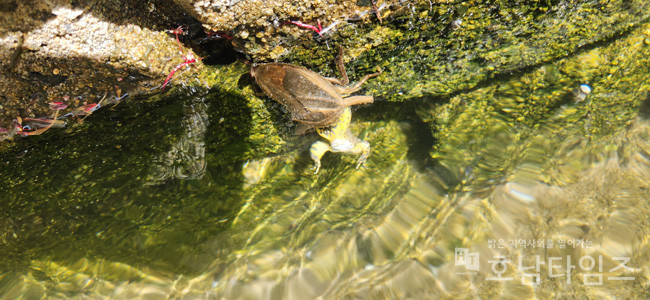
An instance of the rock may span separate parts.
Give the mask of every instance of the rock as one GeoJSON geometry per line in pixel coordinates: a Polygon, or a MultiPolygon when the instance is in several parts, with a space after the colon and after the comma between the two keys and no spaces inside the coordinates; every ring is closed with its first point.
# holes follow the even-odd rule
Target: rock
{"type": "MultiPolygon", "coordinates": [[[[0,112],[0,128],[9,128],[15,118],[29,112],[40,117],[46,117],[52,114],[47,107],[47,102],[60,101],[65,94],[82,103],[96,103],[105,96],[110,99],[121,98],[124,94],[150,93],[152,88],[161,84],[164,77],[177,65],[182,62],[184,53],[180,53],[173,37],[163,31],[183,11],[172,12],[176,7],[172,4],[146,6],[140,1],[93,1],[82,4],[72,1],[36,1],[34,6],[22,1],[9,1],[0,12],[0,64],[4,70],[0,75],[0,101],[6,104],[0,112]]],[[[182,51],[192,52],[188,48],[182,51]]]]}

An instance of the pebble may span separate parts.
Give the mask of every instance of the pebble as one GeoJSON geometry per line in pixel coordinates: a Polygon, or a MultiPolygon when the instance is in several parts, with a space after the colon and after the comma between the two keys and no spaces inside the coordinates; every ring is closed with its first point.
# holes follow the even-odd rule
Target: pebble
{"type": "Polygon", "coordinates": [[[581,84],[578,90],[574,92],[575,96],[575,103],[578,103],[584,101],[588,95],[592,92],[592,90],[590,86],[586,84],[581,84]]]}
{"type": "Polygon", "coordinates": [[[454,21],[451,24],[451,28],[454,30],[460,29],[463,22],[462,20],[458,19],[454,21]]]}

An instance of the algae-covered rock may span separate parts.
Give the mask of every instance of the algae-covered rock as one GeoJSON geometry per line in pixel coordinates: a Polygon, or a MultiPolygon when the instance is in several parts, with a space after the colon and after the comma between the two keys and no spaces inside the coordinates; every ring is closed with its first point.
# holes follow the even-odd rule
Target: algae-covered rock
{"type": "Polygon", "coordinates": [[[650,24],[644,23],[624,37],[603,46],[589,49],[570,57],[539,66],[520,76],[495,80],[491,84],[453,97],[445,105],[427,104],[420,107],[419,114],[429,125],[438,143],[434,156],[457,157],[459,164],[470,164],[484,153],[490,153],[488,157],[496,153],[490,148],[504,146],[492,144],[482,137],[518,131],[518,135],[503,137],[504,145],[515,140],[521,145],[510,150],[521,154],[524,147],[529,147],[527,138],[538,132],[546,130],[553,132],[562,128],[571,128],[578,131],[555,133],[560,136],[587,136],[593,143],[598,144],[616,134],[631,123],[638,113],[638,108],[646,97],[650,83],[650,49],[649,44],[650,24]]]}
{"type": "Polygon", "coordinates": [[[648,1],[609,1],[605,3],[590,1],[466,1],[462,2],[426,1],[403,3],[402,7],[385,18],[383,23],[368,24],[342,23],[328,37],[328,43],[319,45],[303,44],[293,48],[286,59],[315,68],[322,68],[333,54],[326,44],[340,43],[348,50],[352,77],[356,78],[378,67],[384,68],[384,74],[366,86],[366,92],[387,101],[402,101],[415,98],[452,95],[461,91],[473,88],[494,78],[503,78],[520,71],[525,71],[619,37],[646,21],[650,15],[648,1]]]}
{"type": "MultiPolygon", "coordinates": [[[[283,1],[223,1],[153,1],[147,4],[141,1],[101,1],[83,4],[61,0],[30,6],[23,2],[11,1],[3,6],[0,15],[3,19],[0,56],[5,71],[1,83],[3,101],[0,111],[4,128],[12,130],[11,123],[17,117],[48,117],[51,113],[47,108],[47,102],[63,101],[73,109],[85,104],[97,102],[106,94],[109,99],[151,91],[160,86],[165,76],[181,65],[188,54],[197,51],[206,58],[182,69],[187,74],[197,74],[202,62],[215,63],[232,62],[231,55],[221,49],[226,44],[258,61],[281,59],[333,76],[332,62],[335,52],[329,47],[339,43],[347,49],[346,59],[352,80],[381,68],[385,73],[366,86],[366,93],[384,101],[400,101],[432,96],[446,96],[475,87],[491,78],[507,77],[510,72],[526,70],[621,36],[648,18],[648,2],[643,0],[598,2],[586,1],[474,1],[459,3],[444,1],[401,2],[397,1],[347,1],[331,3],[318,0],[290,3],[283,1]],[[184,44],[178,51],[168,30],[185,25],[180,37],[184,44]],[[323,26],[318,35],[318,22],[323,26]]],[[[184,76],[180,83],[201,83],[190,76],[184,76]]],[[[220,85],[221,90],[233,88],[220,85]]]]}
{"type": "Polygon", "coordinates": [[[282,1],[278,0],[264,1],[245,0],[227,1],[179,0],[178,2],[190,13],[198,19],[210,32],[230,36],[240,50],[251,55],[257,59],[277,59],[292,51],[294,45],[309,42],[314,35],[326,40],[339,40],[330,34],[346,26],[351,22],[363,22],[364,26],[370,26],[370,20],[376,22],[381,21],[381,15],[389,14],[397,7],[401,6],[400,1],[391,0],[381,1],[327,1],[317,0],[295,1],[282,1]]]}

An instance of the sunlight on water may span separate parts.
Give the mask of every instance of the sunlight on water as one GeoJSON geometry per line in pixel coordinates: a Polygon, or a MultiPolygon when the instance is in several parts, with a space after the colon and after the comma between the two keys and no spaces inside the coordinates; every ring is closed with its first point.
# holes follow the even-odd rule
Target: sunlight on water
{"type": "MultiPolygon", "coordinates": [[[[160,112],[170,112],[164,128],[176,128],[174,132],[146,131],[161,149],[155,153],[130,145],[136,159],[120,152],[104,152],[101,168],[79,168],[84,176],[98,176],[95,182],[74,181],[80,187],[38,185],[48,193],[72,199],[98,197],[97,207],[80,204],[70,219],[80,218],[83,222],[59,228],[56,220],[25,212],[26,227],[2,238],[16,257],[13,270],[0,275],[0,295],[4,298],[80,297],[99,298],[176,298],[272,299],[351,298],[381,299],[536,298],[648,298],[650,247],[648,242],[650,201],[650,119],[648,115],[650,77],[643,37],[631,36],[618,43],[588,50],[576,56],[540,66],[520,76],[501,80],[453,97],[445,104],[418,103],[416,111],[437,140],[433,149],[424,149],[434,162],[411,158],[414,148],[426,147],[409,141],[413,124],[391,120],[377,121],[355,120],[352,130],[372,144],[372,153],[364,168],[355,169],[356,157],[326,154],[321,172],[313,176],[309,159],[300,139],[286,152],[257,158],[236,139],[224,141],[228,115],[208,106],[207,94],[195,92],[183,107],[176,103],[144,115],[148,125],[159,119],[160,112]],[[113,180],[123,174],[111,172],[123,163],[139,170],[128,178],[113,180]],[[222,151],[243,152],[235,161],[220,161],[222,151]],[[55,249],[66,249],[76,244],[74,255],[55,249]],[[94,194],[100,188],[111,192],[94,194]],[[605,56],[606,50],[618,55],[605,56]]],[[[9,229],[21,223],[7,217],[0,225],[9,229]]],[[[15,191],[12,200],[24,197],[15,191]]],[[[21,212],[18,203],[11,208],[21,212]]]]}
{"type": "MultiPolygon", "coordinates": [[[[242,248],[225,256],[205,256],[205,275],[175,277],[114,262],[84,258],[75,262],[33,261],[26,275],[6,273],[1,280],[4,296],[39,297],[43,295],[71,296],[83,291],[103,296],[156,298],[174,295],[255,299],[264,298],[306,299],[321,296],[333,299],[348,297],[377,298],[464,298],[487,297],[507,291],[518,297],[569,297],[583,295],[629,297],[642,292],[637,286],[648,280],[648,225],[645,221],[648,211],[650,165],[649,150],[650,121],[637,117],[627,129],[595,143],[579,138],[553,141],[555,152],[548,151],[549,136],[558,134],[543,127],[529,135],[532,141],[524,150],[516,145],[519,141],[499,135],[485,137],[503,149],[519,148],[524,158],[503,174],[490,169],[509,164],[510,156],[485,156],[468,171],[461,166],[436,166],[417,171],[404,156],[403,148],[389,146],[401,143],[399,124],[392,124],[383,130],[392,130],[391,140],[374,140],[378,147],[367,169],[356,171],[347,159],[337,165],[344,170],[335,174],[324,173],[309,185],[296,188],[287,186],[273,196],[264,189],[276,189],[275,183],[292,174],[274,159],[259,183],[250,183],[247,199],[230,228],[246,242],[242,248]],[[389,171],[377,174],[377,168],[389,171]],[[570,177],[563,174],[570,167],[570,177]],[[389,156],[396,160],[383,160],[389,156]]],[[[581,124],[562,130],[582,130],[581,124]]]]}

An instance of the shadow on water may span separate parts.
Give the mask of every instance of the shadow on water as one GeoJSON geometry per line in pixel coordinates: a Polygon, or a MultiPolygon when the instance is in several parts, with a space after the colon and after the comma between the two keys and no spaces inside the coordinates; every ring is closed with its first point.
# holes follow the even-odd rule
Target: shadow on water
{"type": "Polygon", "coordinates": [[[639,115],[643,118],[647,120],[650,119],[650,91],[648,91],[645,99],[641,104],[639,110],[639,115]]]}
{"type": "Polygon", "coordinates": [[[185,273],[200,272],[206,266],[197,264],[206,252],[211,255],[227,247],[232,240],[220,236],[234,210],[241,206],[235,200],[243,181],[241,173],[242,155],[251,147],[243,141],[250,128],[250,112],[242,99],[228,93],[177,90],[158,101],[134,99],[87,118],[85,124],[76,124],[65,130],[52,130],[45,135],[21,139],[5,152],[0,166],[1,198],[0,227],[6,234],[2,239],[3,246],[0,250],[0,270],[22,270],[33,260],[74,261],[83,257],[96,257],[159,270],[185,273]],[[169,157],[174,148],[192,128],[184,128],[188,105],[196,100],[208,105],[209,124],[205,130],[207,148],[205,176],[189,180],[167,178],[162,185],[152,179],[152,170],[161,157],[168,157],[173,161],[178,157],[169,157]]]}
{"type": "Polygon", "coordinates": [[[421,101],[417,100],[406,103],[377,101],[370,105],[361,106],[356,109],[354,117],[364,121],[371,121],[375,122],[393,120],[407,124],[404,128],[408,145],[407,159],[417,162],[416,166],[421,169],[432,165],[433,161],[430,154],[431,149],[437,142],[432,133],[430,125],[424,122],[416,113],[419,107],[436,100],[426,101],[421,101]]]}

